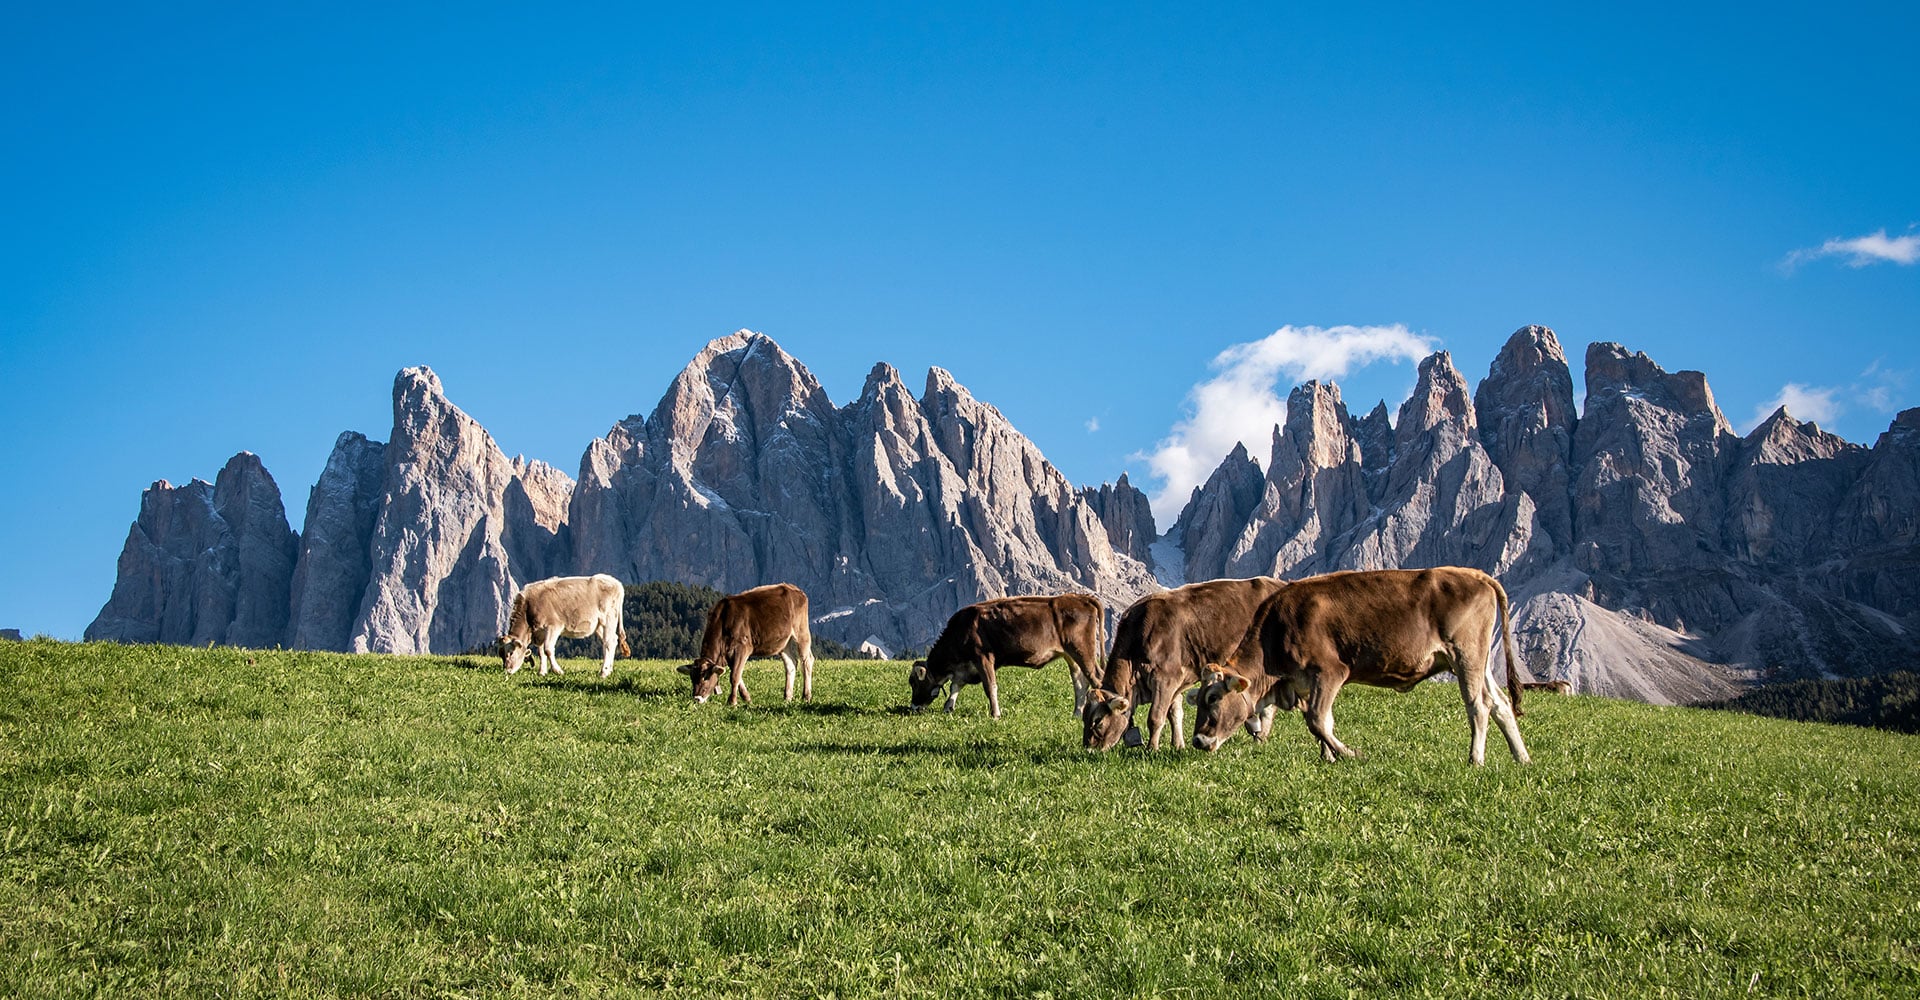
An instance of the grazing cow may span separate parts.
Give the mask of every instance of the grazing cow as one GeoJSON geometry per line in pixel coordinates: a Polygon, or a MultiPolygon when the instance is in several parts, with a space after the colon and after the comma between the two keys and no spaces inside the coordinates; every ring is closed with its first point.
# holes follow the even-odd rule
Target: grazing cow
{"type": "Polygon", "coordinates": [[[603,645],[603,679],[611,674],[617,641],[620,656],[631,655],[625,639],[623,616],[624,586],[613,576],[601,574],[590,577],[555,577],[528,584],[514,598],[507,633],[497,640],[507,676],[517,672],[530,649],[539,649],[540,673],[563,673],[554,655],[559,638],[598,635],[603,645]]]}
{"type": "Polygon", "coordinates": [[[797,660],[789,648],[797,645],[797,658],[804,671],[803,699],[812,701],[814,663],[808,617],[809,602],[804,592],[789,583],[765,585],[720,599],[710,611],[697,660],[678,669],[691,679],[693,700],[704,703],[714,694],[723,665],[731,672],[728,705],[752,702],[744,680],[744,665],[750,657],[780,656],[785,666],[785,698],[793,700],[797,660]]]}
{"type": "Polygon", "coordinates": [[[1523,691],[1539,691],[1557,694],[1570,694],[1572,689],[1569,680],[1553,680],[1541,682],[1523,682],[1521,686],[1523,691]]]}
{"type": "Polygon", "coordinates": [[[1069,594],[1056,596],[1021,596],[982,601],[963,608],[952,616],[925,659],[915,661],[909,675],[911,707],[917,712],[930,705],[939,692],[951,682],[944,709],[952,713],[963,685],[984,683],[992,717],[1001,717],[996,671],[999,666],[1013,665],[1039,668],[1063,656],[1068,659],[1075,692],[1074,710],[1077,715],[1085,705],[1104,644],[1102,603],[1089,594],[1069,594]]]}
{"type": "MultiPolygon", "coordinates": [[[[1083,709],[1083,740],[1088,749],[1110,749],[1133,730],[1134,715],[1140,702],[1149,702],[1149,746],[1158,750],[1164,725],[1172,717],[1175,747],[1184,745],[1183,711],[1178,698],[1180,692],[1200,679],[1203,666],[1221,660],[1242,641],[1260,603],[1288,584],[1271,577],[1204,581],[1141,597],[1122,614],[1100,686],[1083,709]]],[[[1248,722],[1250,731],[1263,734],[1258,722],[1248,722]]]]}
{"type": "Polygon", "coordinates": [[[1263,603],[1242,643],[1225,662],[1226,670],[1214,669],[1201,690],[1194,746],[1216,750],[1243,719],[1263,708],[1306,698],[1305,721],[1329,761],[1355,753],[1335,737],[1331,707],[1341,686],[1348,680],[1405,691],[1434,674],[1449,670],[1457,676],[1471,728],[1470,763],[1482,764],[1489,714],[1496,720],[1516,761],[1531,762],[1515,720],[1522,697],[1504,589],[1492,577],[1474,568],[1442,567],[1432,569],[1337,573],[1293,583],[1263,603]],[[1512,707],[1488,678],[1495,632],[1504,642],[1512,707]]]}

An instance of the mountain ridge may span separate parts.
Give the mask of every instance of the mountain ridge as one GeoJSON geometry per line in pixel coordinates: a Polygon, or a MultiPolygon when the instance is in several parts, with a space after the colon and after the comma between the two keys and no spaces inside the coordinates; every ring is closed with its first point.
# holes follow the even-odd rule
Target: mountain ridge
{"type": "Polygon", "coordinates": [[[210,485],[149,488],[121,556],[114,592],[86,636],[126,641],[279,643],[302,648],[444,653],[479,648],[499,632],[515,589],[543,576],[606,571],[634,583],[665,578],[730,590],[786,579],[808,590],[821,634],[852,644],[871,637],[893,647],[926,643],[955,608],[987,597],[1084,589],[1100,595],[1113,615],[1164,580],[1449,564],[1475,565],[1501,576],[1514,598],[1516,631],[1530,673],[1587,691],[1659,702],[1720,698],[1761,676],[1838,676],[1914,651],[1920,581],[1915,500],[1920,498],[1920,409],[1902,412],[1872,447],[1849,443],[1781,410],[1741,437],[1718,409],[1703,373],[1663,371],[1650,357],[1607,342],[1587,348],[1585,412],[1576,410],[1571,369],[1552,329],[1517,329],[1474,388],[1443,350],[1421,361],[1414,391],[1392,416],[1383,402],[1355,418],[1332,382],[1294,387],[1264,468],[1237,445],[1161,534],[1144,495],[1127,480],[1076,488],[995,408],[934,366],[916,397],[895,367],[877,361],[855,399],[836,406],[810,371],[766,335],[744,330],[711,341],[678,373],[650,414],[625,417],[584,447],[576,475],[505,454],[423,366],[396,375],[389,441],[342,432],[294,534],[266,469],[244,451],[222,471],[224,508],[210,485]]]}

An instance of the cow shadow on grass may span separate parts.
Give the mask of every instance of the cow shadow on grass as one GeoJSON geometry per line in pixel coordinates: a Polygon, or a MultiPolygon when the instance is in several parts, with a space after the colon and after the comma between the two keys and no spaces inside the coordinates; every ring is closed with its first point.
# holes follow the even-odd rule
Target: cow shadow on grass
{"type": "Polygon", "coordinates": [[[815,741],[794,745],[796,751],[850,757],[942,761],[961,769],[989,769],[1007,766],[1041,765],[1068,762],[1091,762],[1101,758],[1074,744],[1040,748],[973,741],[958,743],[915,739],[897,743],[815,741]]]}
{"type": "Polygon", "coordinates": [[[528,686],[568,694],[595,697],[615,695],[646,701],[658,701],[690,698],[687,690],[644,684],[634,675],[619,675],[603,680],[594,672],[582,677],[567,675],[542,677],[536,676],[528,682],[528,686]]]}

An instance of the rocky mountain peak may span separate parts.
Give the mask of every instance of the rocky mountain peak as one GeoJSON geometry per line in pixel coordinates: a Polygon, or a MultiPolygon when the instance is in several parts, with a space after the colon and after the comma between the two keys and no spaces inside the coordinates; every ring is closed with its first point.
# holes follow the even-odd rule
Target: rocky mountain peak
{"type": "Polygon", "coordinates": [[[1563,350],[1553,331],[1540,325],[1517,329],[1494,360],[1487,378],[1480,383],[1473,399],[1482,443],[1512,489],[1528,495],[1536,509],[1543,529],[1552,543],[1564,551],[1572,542],[1572,510],[1569,495],[1573,437],[1577,423],[1570,370],[1563,350]]]}
{"type": "Polygon", "coordinates": [[[1751,461],[1769,464],[1789,464],[1818,459],[1826,459],[1851,449],[1866,450],[1837,436],[1821,430],[1816,423],[1795,420],[1785,406],[1780,406],[1765,420],[1751,431],[1743,441],[1744,451],[1751,461]]]}
{"type": "Polygon", "coordinates": [[[1358,457],[1348,453],[1356,447],[1350,433],[1351,424],[1337,385],[1313,380],[1296,387],[1289,393],[1284,428],[1275,430],[1273,456],[1269,463],[1269,478],[1284,460],[1315,469],[1331,468],[1358,457]],[[1282,449],[1289,453],[1283,461],[1282,449]]]}
{"type": "Polygon", "coordinates": [[[1710,423],[1716,433],[1732,434],[1731,425],[1719,409],[1703,373],[1689,370],[1668,373],[1644,353],[1630,351],[1616,343],[1602,342],[1590,345],[1586,355],[1586,379],[1588,408],[1616,397],[1650,405],[1710,423]]]}
{"type": "Polygon", "coordinates": [[[1412,394],[1402,406],[1395,427],[1395,446],[1399,448],[1444,424],[1453,425],[1463,431],[1474,431],[1476,424],[1468,383],[1452,364],[1449,352],[1441,351],[1420,361],[1416,383],[1412,394]]]}
{"type": "Polygon", "coordinates": [[[263,647],[287,641],[288,597],[299,542],[286,521],[280,490],[257,456],[243,451],[230,459],[211,484],[197,478],[178,488],[161,479],[143,493],[140,510],[121,552],[113,594],[84,634],[87,639],[200,645],[214,643],[263,647]]]}

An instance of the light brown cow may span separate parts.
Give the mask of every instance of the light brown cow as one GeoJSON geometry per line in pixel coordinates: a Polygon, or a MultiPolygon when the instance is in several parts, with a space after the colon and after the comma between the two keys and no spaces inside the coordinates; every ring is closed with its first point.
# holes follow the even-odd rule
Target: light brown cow
{"type": "Polygon", "coordinates": [[[1039,668],[1062,656],[1068,660],[1074,686],[1076,715],[1083,711],[1103,647],[1103,608],[1098,599],[1085,593],[1053,596],[1019,596],[982,601],[963,608],[952,616],[924,659],[915,661],[909,675],[911,708],[918,711],[931,704],[942,688],[951,683],[944,710],[952,713],[963,685],[978,682],[985,686],[992,718],[1001,717],[996,671],[999,666],[1013,665],[1039,668]]]}
{"type": "Polygon", "coordinates": [[[1292,583],[1262,604],[1242,643],[1201,687],[1195,747],[1216,750],[1244,719],[1268,706],[1294,704],[1305,695],[1304,719],[1329,761],[1355,753],[1335,737],[1331,706],[1341,686],[1349,680],[1404,691],[1437,672],[1452,671],[1458,679],[1471,730],[1469,761],[1482,764],[1489,714],[1496,720],[1516,761],[1531,762],[1515,719],[1522,698],[1505,591],[1497,581],[1477,569],[1443,566],[1434,569],[1336,573],[1292,583]],[[1504,642],[1512,706],[1488,680],[1495,631],[1504,642]]]}
{"type": "MultiPolygon", "coordinates": [[[[1180,692],[1200,679],[1205,664],[1219,662],[1242,641],[1261,602],[1288,584],[1272,577],[1199,582],[1141,597],[1122,614],[1100,686],[1083,710],[1083,742],[1088,749],[1110,749],[1134,730],[1133,718],[1140,703],[1149,703],[1149,744],[1158,750],[1164,725],[1171,717],[1176,748],[1185,744],[1180,692]]],[[[1249,723],[1250,730],[1265,734],[1258,720],[1249,723]]]]}
{"type": "Polygon", "coordinates": [[[804,592],[789,583],[765,585],[720,599],[709,613],[698,659],[677,669],[690,677],[694,701],[705,703],[715,691],[723,664],[730,671],[729,705],[752,702],[744,680],[744,665],[750,657],[780,656],[785,666],[785,698],[793,700],[797,660],[790,647],[797,647],[797,659],[804,672],[803,699],[812,701],[814,659],[808,618],[809,604],[804,592]]]}
{"type": "Polygon", "coordinates": [[[514,598],[507,632],[497,642],[507,676],[517,672],[529,650],[538,649],[541,674],[564,673],[554,655],[559,638],[599,635],[603,646],[602,678],[610,675],[617,645],[621,656],[631,655],[625,639],[623,616],[624,586],[613,576],[601,574],[590,577],[555,577],[527,584],[514,598]]]}

